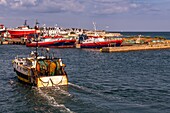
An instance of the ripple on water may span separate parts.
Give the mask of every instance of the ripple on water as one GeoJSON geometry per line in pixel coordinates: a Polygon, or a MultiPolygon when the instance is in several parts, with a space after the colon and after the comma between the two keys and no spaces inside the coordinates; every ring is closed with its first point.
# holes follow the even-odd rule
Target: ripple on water
{"type": "Polygon", "coordinates": [[[144,51],[113,53],[102,53],[95,51],[84,50],[78,49],[51,49],[57,57],[61,57],[66,65],[66,69],[69,79],[69,84],[68,88],[64,89],[55,87],[57,88],[38,89],[19,83],[13,70],[11,64],[14,57],[20,54],[27,54],[35,48],[27,48],[21,45],[2,45],[0,47],[1,51],[1,55],[0,66],[0,87],[1,91],[0,96],[0,104],[1,112],[71,112],[82,112],[111,113],[169,113],[170,99],[170,79],[169,75],[170,71],[170,50],[144,51]]]}

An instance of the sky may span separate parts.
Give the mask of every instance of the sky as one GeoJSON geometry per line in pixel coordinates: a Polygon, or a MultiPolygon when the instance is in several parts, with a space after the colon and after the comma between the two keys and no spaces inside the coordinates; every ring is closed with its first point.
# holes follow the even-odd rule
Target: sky
{"type": "Polygon", "coordinates": [[[0,0],[0,24],[4,24],[7,27],[15,27],[23,25],[24,21],[27,20],[27,23],[32,27],[34,26],[36,19],[37,19],[41,26],[45,25],[49,27],[50,26],[52,27],[56,25],[65,28],[80,28],[89,29],[93,30],[93,22],[97,23],[96,24],[97,30],[118,31],[170,31],[170,0],[0,0]]]}

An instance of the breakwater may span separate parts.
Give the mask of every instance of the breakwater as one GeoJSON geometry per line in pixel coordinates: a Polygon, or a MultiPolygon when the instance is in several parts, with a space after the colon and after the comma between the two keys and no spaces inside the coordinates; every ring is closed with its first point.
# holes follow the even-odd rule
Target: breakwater
{"type": "Polygon", "coordinates": [[[1,38],[0,43],[2,45],[6,45],[10,44],[11,45],[12,44],[17,45],[15,44],[20,45],[25,45],[26,43],[26,39],[22,38],[13,38],[15,39],[10,39],[2,40],[1,38]]]}
{"type": "Polygon", "coordinates": [[[126,46],[118,47],[104,47],[101,49],[99,50],[102,52],[122,52],[135,51],[146,50],[150,50],[165,49],[170,49],[170,43],[165,43],[161,44],[151,44],[145,45],[147,44],[139,45],[126,46]]]}

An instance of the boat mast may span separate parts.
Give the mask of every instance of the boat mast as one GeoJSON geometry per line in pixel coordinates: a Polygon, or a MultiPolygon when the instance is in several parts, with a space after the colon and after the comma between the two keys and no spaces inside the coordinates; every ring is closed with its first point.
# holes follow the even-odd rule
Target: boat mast
{"type": "Polygon", "coordinates": [[[95,36],[99,36],[97,33],[96,23],[94,21],[93,24],[94,28],[95,36]]]}
{"type": "Polygon", "coordinates": [[[27,20],[25,20],[24,25],[25,26],[27,26],[27,20]]]}
{"type": "Polygon", "coordinates": [[[39,24],[40,24],[36,18],[35,27],[34,27],[37,31],[39,28],[39,24]]]}
{"type": "Polygon", "coordinates": [[[36,42],[36,58],[37,60],[38,51],[37,53],[38,47],[38,38],[37,34],[34,34],[34,35],[36,42]]]}
{"type": "MultiPolygon", "coordinates": [[[[35,32],[34,36],[36,39],[36,58],[37,60],[38,53],[37,48],[38,50],[38,37],[39,37],[38,33],[35,32]]],[[[39,23],[37,19],[36,18],[35,24],[35,28],[36,30],[39,29],[39,23]]]]}

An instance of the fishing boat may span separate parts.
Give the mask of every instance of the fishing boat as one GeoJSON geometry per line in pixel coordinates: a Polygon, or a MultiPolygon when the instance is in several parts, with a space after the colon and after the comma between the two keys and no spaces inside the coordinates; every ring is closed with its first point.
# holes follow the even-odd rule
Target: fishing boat
{"type": "Polygon", "coordinates": [[[30,55],[27,57],[22,57],[17,56],[12,62],[14,70],[16,73],[19,80],[25,83],[38,87],[42,87],[59,86],[63,86],[68,85],[68,79],[67,74],[64,69],[65,68],[65,64],[62,63],[62,59],[60,58],[55,58],[54,55],[51,55],[51,57],[49,51],[47,48],[46,52],[42,52],[45,54],[38,54],[37,49],[36,47],[36,51],[32,51],[30,55]]]}
{"type": "Polygon", "coordinates": [[[121,46],[121,45],[123,41],[123,39],[121,38],[106,38],[108,39],[98,36],[93,36],[89,37],[85,35],[81,35],[79,38],[79,43],[77,47],[80,48],[95,48],[110,47],[117,46],[121,46]]]}
{"type": "Polygon", "coordinates": [[[27,47],[37,47],[35,46],[42,47],[46,47],[61,48],[70,48],[74,47],[76,40],[77,39],[71,38],[64,38],[61,36],[54,36],[56,37],[51,38],[53,37],[46,37],[40,38],[39,43],[38,41],[38,46],[35,40],[31,38],[28,38],[28,40],[26,44],[27,47]]]}
{"type": "MultiPolygon", "coordinates": [[[[11,38],[19,38],[28,36],[29,34],[38,33],[40,32],[37,28],[38,25],[35,26],[35,28],[31,28],[27,25],[27,21],[25,19],[25,22],[23,26],[20,26],[16,28],[12,29],[7,29],[8,33],[10,34],[11,38]]],[[[38,22],[35,23],[38,24],[38,22]]]]}
{"type": "Polygon", "coordinates": [[[120,46],[122,44],[123,40],[122,38],[112,38],[114,37],[110,38],[103,38],[103,37],[98,35],[96,28],[96,24],[97,23],[93,22],[94,28],[94,32],[91,32],[95,34],[94,35],[90,35],[88,36],[85,34],[80,35],[79,37],[78,44],[76,44],[76,47],[79,48],[98,48],[107,47],[120,46]]]}

